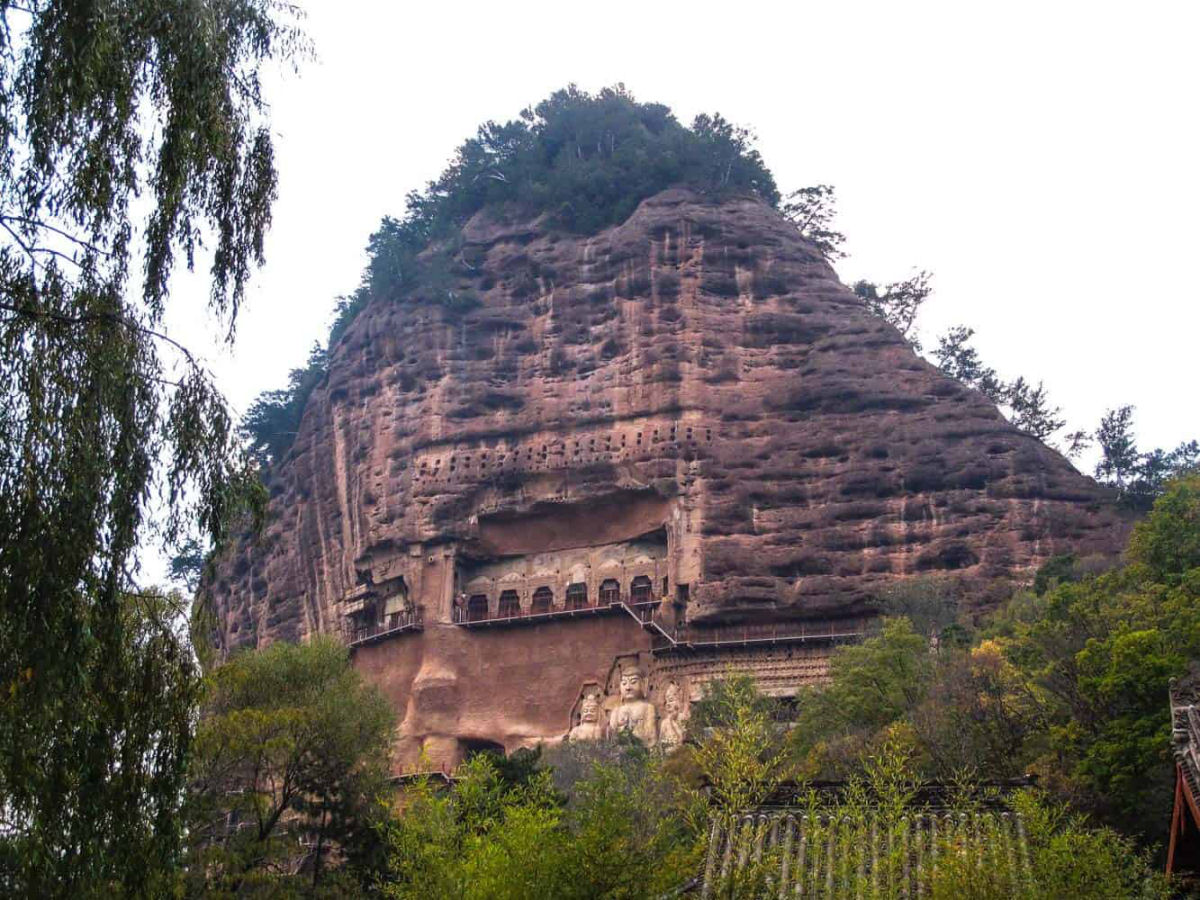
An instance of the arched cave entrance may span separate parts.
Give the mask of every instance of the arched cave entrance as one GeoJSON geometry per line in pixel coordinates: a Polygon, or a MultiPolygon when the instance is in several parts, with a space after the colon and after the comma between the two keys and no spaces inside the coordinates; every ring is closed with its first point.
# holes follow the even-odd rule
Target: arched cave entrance
{"type": "Polygon", "coordinates": [[[507,755],[503,745],[497,742],[480,738],[462,738],[458,740],[463,760],[467,760],[479,754],[490,754],[503,758],[507,755]]]}
{"type": "Polygon", "coordinates": [[[544,614],[550,612],[553,604],[553,593],[550,587],[544,586],[536,589],[532,596],[532,601],[531,612],[534,614],[544,614]]]}
{"type": "Polygon", "coordinates": [[[566,590],[566,605],[568,610],[577,610],[586,608],[588,605],[587,586],[583,583],[577,582],[569,585],[566,590]]]}
{"type": "Polygon", "coordinates": [[[652,601],[652,584],[650,578],[644,575],[638,575],[632,581],[630,587],[630,598],[632,603],[648,603],[652,601]]]}
{"type": "Polygon", "coordinates": [[[520,605],[519,596],[516,590],[504,590],[499,597],[498,616],[502,618],[508,618],[520,615],[520,605]]]}
{"type": "Polygon", "coordinates": [[[602,605],[617,603],[620,599],[620,587],[618,581],[610,578],[603,581],[600,586],[599,591],[599,600],[602,605]]]}
{"type": "Polygon", "coordinates": [[[488,597],[483,594],[477,594],[471,596],[468,601],[467,612],[467,621],[473,622],[483,620],[488,617],[488,597]]]}

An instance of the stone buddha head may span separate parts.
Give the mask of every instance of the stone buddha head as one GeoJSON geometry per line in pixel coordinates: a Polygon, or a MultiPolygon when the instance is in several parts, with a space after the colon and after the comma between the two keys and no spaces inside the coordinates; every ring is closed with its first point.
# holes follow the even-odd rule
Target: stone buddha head
{"type": "Polygon", "coordinates": [[[599,722],[600,712],[600,699],[598,693],[593,690],[585,693],[581,701],[579,717],[580,716],[580,724],[586,723],[593,724],[599,722]]]}
{"type": "Polygon", "coordinates": [[[621,701],[625,703],[643,699],[643,687],[641,673],[636,669],[631,668],[621,671],[619,686],[619,693],[621,701]]]}

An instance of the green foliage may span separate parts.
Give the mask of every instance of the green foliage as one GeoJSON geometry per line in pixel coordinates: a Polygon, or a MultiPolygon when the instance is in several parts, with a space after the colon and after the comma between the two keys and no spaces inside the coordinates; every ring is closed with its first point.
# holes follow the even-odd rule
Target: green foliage
{"type": "Polygon", "coordinates": [[[946,780],[968,770],[1002,778],[1035,772],[1057,796],[1141,839],[1159,835],[1171,785],[1167,685],[1200,650],[1200,475],[1173,481],[1133,532],[1126,567],[1101,572],[1087,560],[1064,557],[1049,561],[1035,579],[1035,592],[1017,594],[980,633],[957,612],[952,585],[919,581],[904,584],[885,604],[883,631],[857,646],[839,648],[831,662],[829,683],[802,695],[791,747],[803,772],[830,777],[857,771],[887,736],[900,730],[910,736],[921,775],[946,780]],[[944,639],[951,627],[966,639],[964,644],[944,639]],[[922,625],[916,629],[898,612],[911,616],[922,625]]]}
{"type": "Polygon", "coordinates": [[[725,848],[738,863],[712,871],[711,895],[718,898],[771,897],[784,896],[778,881],[783,871],[788,872],[787,896],[811,896],[894,897],[911,895],[910,817],[917,810],[914,775],[909,764],[909,749],[902,738],[891,734],[838,793],[809,790],[801,801],[798,836],[773,845],[768,852],[761,851],[774,823],[734,821],[731,841],[725,848]],[[791,851],[785,869],[783,852],[791,851]]]}
{"type": "Polygon", "coordinates": [[[1135,509],[1148,509],[1162,492],[1169,480],[1200,471],[1200,441],[1185,442],[1169,452],[1160,448],[1144,453],[1138,450],[1133,425],[1133,406],[1126,405],[1107,411],[1093,435],[1102,455],[1095,469],[1095,477],[1115,488],[1122,502],[1135,509]]]}
{"type": "Polygon", "coordinates": [[[986,640],[967,651],[942,648],[938,653],[929,688],[922,701],[905,716],[921,758],[922,772],[942,780],[954,780],[966,773],[985,773],[988,778],[1015,778],[1024,775],[1030,756],[1043,746],[1048,724],[1045,694],[1005,657],[1000,643],[986,640]]]}
{"type": "Polygon", "coordinates": [[[774,897],[788,895],[882,898],[921,896],[975,900],[1057,900],[1070,897],[1161,898],[1172,896],[1169,882],[1133,840],[1109,829],[1096,828],[1044,794],[1026,789],[1006,797],[971,780],[961,780],[944,804],[929,805],[921,791],[912,748],[903,736],[890,733],[840,793],[810,791],[800,820],[800,850],[785,840],[761,852],[770,824],[742,823],[726,851],[739,863],[715,874],[710,895],[717,898],[774,897]],[[783,866],[782,849],[790,849],[789,866],[783,866]],[[780,886],[779,877],[786,871],[788,883],[780,886]]]}
{"type": "MultiPolygon", "coordinates": [[[[0,892],[6,896],[51,897],[72,895],[125,897],[160,896],[178,861],[181,821],[178,801],[184,785],[183,768],[191,747],[191,729],[199,695],[199,675],[187,637],[181,597],[151,592],[121,595],[115,635],[96,635],[83,642],[71,663],[87,674],[85,693],[59,696],[51,707],[37,712],[61,723],[50,735],[38,735],[49,744],[5,760],[5,778],[18,785],[0,804],[0,892]],[[31,784],[44,786],[45,794],[27,793],[31,784]]],[[[5,717],[18,715],[36,689],[37,672],[30,667],[4,679],[0,701],[5,717]]]]}
{"type": "Polygon", "coordinates": [[[367,686],[350,662],[344,645],[322,637],[306,645],[276,643],[263,650],[241,653],[210,673],[189,774],[188,809],[188,893],[207,896],[278,888],[281,877],[303,864],[312,885],[320,885],[327,872],[327,859],[336,853],[353,866],[364,865],[378,850],[375,826],[387,788],[387,763],[394,722],[390,705],[376,689],[367,686]]]}
{"type": "Polygon", "coordinates": [[[477,754],[460,768],[453,788],[439,792],[428,782],[417,783],[403,796],[400,814],[383,825],[389,864],[376,880],[380,891],[387,897],[481,897],[646,898],[666,896],[694,878],[699,870],[711,814],[729,819],[763,801],[787,774],[782,731],[773,720],[771,702],[759,694],[748,676],[733,676],[709,685],[706,697],[693,707],[692,729],[702,735],[697,743],[669,757],[650,751],[630,736],[609,742],[566,744],[545,754],[554,771],[540,768],[537,753],[527,753],[503,767],[492,754],[477,754]],[[693,770],[705,787],[703,791],[681,774],[693,770]]]}
{"type": "MultiPolygon", "coordinates": [[[[1108,411],[1094,431],[1078,429],[1065,435],[1061,449],[1069,458],[1076,458],[1094,442],[1099,446],[1102,456],[1095,469],[1097,479],[1114,487],[1123,503],[1135,509],[1147,510],[1170,480],[1200,469],[1200,441],[1183,442],[1172,451],[1158,449],[1145,453],[1138,451],[1133,426],[1133,407],[1127,405],[1108,411]]],[[[1015,427],[1045,443],[1067,424],[1060,407],[1052,405],[1043,382],[1035,386],[1021,375],[1009,382],[1002,380],[994,369],[983,364],[976,349],[970,344],[975,331],[965,326],[956,326],[940,336],[932,360],[945,374],[978,391],[1003,410],[1015,427]]],[[[854,289],[873,311],[904,330],[903,323],[912,326],[912,318],[903,317],[909,312],[915,318],[916,308],[902,302],[907,299],[902,291],[900,301],[891,301],[870,282],[858,282],[854,289]]]]}
{"type": "Polygon", "coordinates": [[[753,680],[744,674],[729,673],[707,684],[704,696],[691,705],[689,719],[690,728],[704,732],[710,729],[728,729],[737,727],[740,722],[764,722],[772,719],[775,709],[775,702],[759,692],[753,680]]]}
{"type": "Polygon", "coordinates": [[[168,864],[178,839],[179,773],[187,743],[187,670],[160,614],[129,619],[139,547],[155,525],[171,544],[197,524],[218,544],[255,492],[223,399],[187,349],[162,333],[168,283],[180,255],[190,268],[203,236],[211,249],[209,307],[231,333],[251,268],[259,263],[277,184],[258,69],[301,48],[291,9],[271,0],[132,0],[96,3],[30,0],[0,3],[0,432],[0,787],[5,821],[0,836],[5,852],[20,846],[21,867],[4,886],[19,896],[63,896],[123,883],[128,895],[151,895],[154,870],[168,864]]]}
{"type": "Polygon", "coordinates": [[[1166,491],[1155,501],[1152,514],[1138,523],[1131,538],[1129,552],[1131,559],[1145,567],[1149,578],[1168,585],[1179,586],[1186,580],[1194,582],[1200,563],[1200,473],[1183,477],[1170,484],[1166,491]]]}
{"type": "Polygon", "coordinates": [[[959,580],[952,577],[913,577],[897,581],[887,586],[877,600],[883,616],[906,618],[915,632],[941,642],[953,643],[960,640],[963,634],[964,619],[962,608],[968,599],[966,586],[959,580]]]}
{"type": "MultiPolygon", "coordinates": [[[[946,374],[979,391],[995,404],[1005,407],[1009,419],[1016,427],[1044,442],[1067,423],[1061,416],[1061,408],[1051,405],[1043,382],[1034,386],[1021,375],[1011,382],[1003,382],[992,368],[984,365],[970,341],[975,331],[964,326],[955,326],[942,336],[933,354],[934,361],[946,374]]],[[[858,281],[852,289],[871,312],[893,325],[919,354],[922,349],[916,330],[916,321],[920,308],[931,292],[929,273],[922,271],[907,280],[890,284],[882,290],[870,281],[858,281]]],[[[1083,449],[1086,437],[1082,431],[1068,436],[1068,455],[1075,455],[1083,449]]]]}
{"type": "Polygon", "coordinates": [[[1051,406],[1043,383],[1040,380],[1035,388],[1020,375],[1005,387],[1004,400],[1010,411],[1010,419],[1016,427],[1039,440],[1045,442],[1056,432],[1066,424],[1066,420],[1060,417],[1061,407],[1051,406]]]}
{"type": "Polygon", "coordinates": [[[1073,897],[1165,898],[1171,895],[1169,882],[1133,840],[1108,829],[1094,827],[1045,795],[1027,789],[1008,796],[965,778],[947,795],[922,793],[912,748],[904,735],[890,733],[839,792],[810,790],[793,822],[742,819],[723,835],[709,870],[708,895],[717,898],[800,896],[882,898],[922,896],[976,900],[1046,900],[1073,897]]]}
{"type": "Polygon", "coordinates": [[[206,554],[200,541],[193,536],[184,540],[169,562],[169,578],[173,583],[182,584],[191,595],[196,592],[206,561],[206,554]]]}
{"type": "Polygon", "coordinates": [[[1091,444],[1092,440],[1091,435],[1088,431],[1082,429],[1078,429],[1064,436],[1064,445],[1063,452],[1069,459],[1075,459],[1081,455],[1091,444]]]}
{"type": "Polygon", "coordinates": [[[417,256],[432,242],[451,238],[472,215],[486,207],[504,206],[523,213],[546,212],[564,229],[587,234],[626,219],[642,200],[666,188],[683,185],[709,193],[750,192],[775,205],[780,200],[772,176],[751,144],[751,135],[717,115],[699,115],[689,129],[677,122],[667,106],[639,103],[620,85],[592,95],[569,85],[502,126],[490,121],[460,147],[450,165],[424,192],[409,194],[405,220],[386,219],[369,242],[370,263],[364,283],[373,298],[397,296],[417,282],[430,262],[417,256]]]}
{"type": "Polygon", "coordinates": [[[841,647],[831,660],[829,681],[826,685],[809,689],[798,698],[798,720],[792,736],[795,753],[808,760],[806,768],[819,774],[838,775],[855,766],[869,749],[868,737],[897,721],[916,706],[928,688],[933,662],[927,638],[915,632],[907,618],[884,618],[881,632],[857,645],[841,647]]]}
{"type": "Polygon", "coordinates": [[[459,150],[447,170],[421,194],[410,194],[407,217],[402,229],[422,242],[461,226],[476,211],[493,204],[513,204],[525,211],[550,211],[562,226],[579,233],[590,233],[627,218],[640,201],[669,186],[686,185],[705,191],[743,191],[755,193],[773,205],[779,200],[773,179],[751,144],[751,136],[717,115],[698,115],[690,129],[680,125],[664,105],[639,103],[620,85],[590,95],[572,85],[555,93],[507,124],[486,123],[459,150]]]}
{"type": "Polygon", "coordinates": [[[306,366],[291,370],[287,388],[261,393],[253,402],[242,420],[241,427],[247,439],[249,450],[264,469],[282,457],[293,444],[307,400],[316,386],[323,381],[327,373],[327,352],[318,345],[313,345],[306,366]]]}
{"type": "Polygon", "coordinates": [[[1129,548],[1130,565],[1122,569],[1053,586],[1040,597],[1013,604],[996,624],[1006,654],[1045,698],[1048,721],[1043,747],[1026,754],[1032,765],[1075,796],[1079,803],[1136,834],[1156,834],[1162,809],[1169,804],[1170,775],[1169,752],[1170,727],[1165,699],[1169,679],[1185,672],[1187,661],[1200,655],[1200,578],[1195,577],[1200,520],[1196,476],[1174,482],[1136,529],[1129,548]]]}
{"type": "Polygon", "coordinates": [[[801,235],[811,242],[826,259],[831,260],[846,256],[840,248],[845,240],[845,235],[832,229],[836,208],[835,189],[830,185],[815,185],[802,188],[789,195],[781,209],[783,213],[797,228],[801,235]]]}
{"type": "Polygon", "coordinates": [[[1025,830],[1028,861],[1025,877],[1015,886],[996,878],[994,867],[986,860],[987,850],[958,837],[942,841],[930,893],[933,900],[1058,900],[1069,897],[1083,897],[1113,900],[1168,898],[1174,895],[1167,878],[1155,866],[1149,854],[1128,837],[1107,828],[1091,828],[1085,819],[1069,813],[1063,806],[1036,792],[1024,791],[1013,797],[1013,807],[1025,830]]]}
{"type": "Polygon", "coordinates": [[[690,729],[702,731],[704,737],[694,749],[693,757],[709,788],[712,804],[720,815],[730,816],[758,806],[790,775],[784,750],[786,741],[784,731],[773,720],[771,702],[760,694],[751,676],[731,673],[725,677],[707,684],[705,697],[693,707],[690,729]]]}
{"type": "MultiPolygon", "coordinates": [[[[1000,379],[995,369],[983,364],[976,350],[970,343],[974,330],[964,326],[955,326],[941,336],[933,359],[942,371],[964,384],[977,390],[994,403],[1005,409],[1009,419],[1017,428],[1041,441],[1046,442],[1067,423],[1061,416],[1061,408],[1051,404],[1044,384],[1039,381],[1035,386],[1021,375],[1009,383],[1000,379]]],[[[1082,449],[1082,436],[1077,432],[1068,436],[1068,455],[1072,455],[1082,449]]]]}
{"type": "MultiPolygon", "coordinates": [[[[685,881],[696,865],[694,841],[674,811],[669,783],[664,779],[658,758],[621,751],[614,757],[597,759],[582,770],[580,779],[570,785],[570,801],[554,787],[550,772],[535,765],[536,756],[526,754],[519,767],[522,776],[515,782],[504,774],[492,754],[478,754],[459,768],[453,788],[439,792],[428,782],[419,782],[406,790],[399,814],[380,826],[388,849],[388,867],[378,875],[377,888],[385,897],[484,898],[504,897],[607,898],[645,898],[661,896],[685,881]]],[[[567,747],[554,755],[579,756],[583,748],[567,747]]]]}
{"type": "Polygon", "coordinates": [[[1139,455],[1136,446],[1136,440],[1133,430],[1133,406],[1126,405],[1105,413],[1095,433],[1095,438],[1100,446],[1102,457],[1097,466],[1096,477],[1114,483],[1121,491],[1133,477],[1139,455]]]}
{"type": "Polygon", "coordinates": [[[1076,558],[1074,554],[1062,554],[1051,558],[1037,570],[1033,585],[1033,589],[1036,596],[1041,597],[1048,589],[1056,584],[1079,580],[1076,568],[1076,558]]]}
{"type": "Polygon", "coordinates": [[[643,755],[620,765],[606,764],[595,766],[587,777],[575,786],[573,801],[566,811],[566,821],[571,840],[570,867],[588,889],[577,896],[623,898],[662,897],[687,880],[697,870],[700,846],[680,805],[686,802],[667,773],[661,759],[643,755]]]}
{"type": "MultiPolygon", "coordinates": [[[[639,103],[620,85],[592,95],[572,85],[555,93],[507,124],[485,123],[458,150],[447,169],[422,192],[410,193],[404,219],[386,217],[368,241],[369,263],[360,286],[350,298],[340,298],[324,350],[315,347],[306,366],[291,371],[287,387],[259,395],[243,422],[243,431],[261,464],[267,465],[283,456],[291,445],[311,389],[326,376],[326,359],[358,313],[372,300],[402,301],[439,307],[446,316],[460,316],[481,302],[470,280],[471,266],[463,251],[461,228],[474,214],[486,208],[520,214],[546,213],[551,225],[586,235],[627,219],[641,201],[671,186],[686,186],[716,197],[749,192],[776,206],[780,198],[772,176],[752,144],[752,135],[716,114],[697,115],[690,128],[679,123],[666,105],[639,103]]],[[[822,185],[812,213],[799,224],[813,240],[822,241],[821,225],[832,215],[832,189],[822,185]]]]}
{"type": "Polygon", "coordinates": [[[361,287],[348,297],[340,297],[335,305],[333,322],[330,327],[327,339],[327,349],[335,346],[359,312],[364,308],[369,298],[368,293],[365,288],[361,287]]]}
{"type": "Polygon", "coordinates": [[[905,280],[888,284],[881,290],[872,282],[861,280],[854,284],[853,290],[858,297],[863,300],[869,311],[893,325],[918,354],[922,349],[916,330],[916,320],[921,307],[932,292],[930,282],[932,274],[922,270],[905,280]]]}
{"type": "Polygon", "coordinates": [[[978,390],[991,401],[998,404],[1004,401],[1004,385],[994,369],[983,364],[976,349],[969,343],[974,334],[974,330],[965,326],[955,326],[939,338],[938,345],[934,352],[934,361],[942,371],[964,384],[978,390]]]}

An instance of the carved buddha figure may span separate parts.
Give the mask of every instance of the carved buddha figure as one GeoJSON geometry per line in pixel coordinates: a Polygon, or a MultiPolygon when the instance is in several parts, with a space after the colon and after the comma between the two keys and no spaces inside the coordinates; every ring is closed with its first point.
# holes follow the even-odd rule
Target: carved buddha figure
{"type": "Polygon", "coordinates": [[[569,742],[590,741],[600,740],[603,736],[603,725],[601,721],[601,701],[599,690],[595,688],[585,690],[580,706],[579,721],[568,733],[567,738],[569,742]]]}
{"type": "Polygon", "coordinates": [[[645,700],[642,676],[636,668],[627,668],[622,670],[619,685],[620,704],[612,710],[609,721],[610,733],[614,735],[623,731],[630,732],[648,746],[656,744],[658,735],[657,722],[657,713],[653,705],[645,700]]]}
{"type": "Polygon", "coordinates": [[[659,732],[658,736],[659,744],[666,750],[674,749],[682,744],[685,736],[685,712],[683,702],[682,690],[677,682],[672,681],[667,686],[664,694],[663,707],[663,717],[659,725],[659,732]]]}

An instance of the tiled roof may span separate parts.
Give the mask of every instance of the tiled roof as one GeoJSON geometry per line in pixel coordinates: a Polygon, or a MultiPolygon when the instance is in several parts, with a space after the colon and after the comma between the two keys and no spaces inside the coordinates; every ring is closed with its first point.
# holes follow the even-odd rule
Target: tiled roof
{"type": "Polygon", "coordinates": [[[702,897],[739,895],[757,878],[770,895],[814,898],[928,896],[932,871],[938,866],[940,855],[955,853],[1013,895],[1028,878],[1029,860],[1023,822],[1016,814],[991,808],[972,812],[928,811],[890,817],[876,811],[852,814],[807,814],[798,808],[763,811],[738,817],[727,825],[714,821],[701,890],[702,897]]]}

